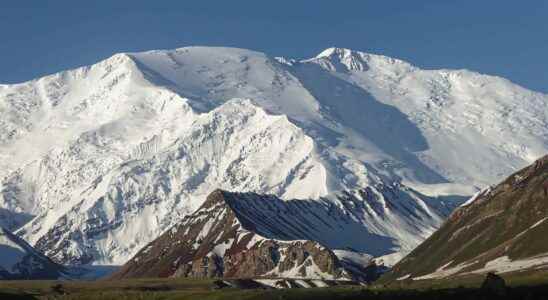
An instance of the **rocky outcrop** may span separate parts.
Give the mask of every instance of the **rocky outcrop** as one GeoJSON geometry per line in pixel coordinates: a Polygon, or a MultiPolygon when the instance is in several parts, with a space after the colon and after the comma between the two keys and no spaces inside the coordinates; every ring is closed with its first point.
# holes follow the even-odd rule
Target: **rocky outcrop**
{"type": "MultiPolygon", "coordinates": [[[[314,233],[312,224],[307,224],[309,231],[305,233],[304,228],[293,226],[291,230],[275,230],[299,222],[310,222],[310,220],[298,218],[297,212],[289,208],[288,204],[281,200],[263,199],[259,195],[231,193],[218,190],[209,195],[206,201],[199,210],[185,218],[182,222],[145,247],[118,272],[111,277],[116,278],[151,277],[240,278],[297,278],[339,280],[370,280],[363,271],[369,268],[370,259],[364,266],[361,260],[361,269],[347,268],[332,250],[322,243],[312,239],[314,233]],[[260,201],[268,201],[269,211],[261,211],[256,204],[260,201]],[[272,220],[285,220],[284,226],[273,224],[272,220]],[[271,214],[275,214],[277,218],[273,219],[271,214]]],[[[364,254],[352,252],[356,256],[363,258],[364,254]]],[[[333,209],[332,214],[342,217],[333,209]]],[[[315,210],[309,210],[307,214],[314,214],[315,210]]],[[[323,221],[330,224],[328,219],[323,221]]]]}

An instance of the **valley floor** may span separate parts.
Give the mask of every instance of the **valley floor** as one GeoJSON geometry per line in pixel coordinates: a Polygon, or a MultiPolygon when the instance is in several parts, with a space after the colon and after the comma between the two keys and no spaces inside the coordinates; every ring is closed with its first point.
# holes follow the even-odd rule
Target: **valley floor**
{"type": "MultiPolygon", "coordinates": [[[[462,278],[464,279],[430,282],[426,281],[410,282],[400,282],[388,285],[376,284],[368,287],[358,286],[339,286],[327,288],[293,289],[276,290],[270,289],[244,289],[232,288],[214,289],[215,285],[213,280],[179,279],[149,279],[106,281],[0,281],[0,299],[76,299],[80,300],[95,299],[201,299],[228,299],[232,300],[243,299],[289,299],[323,299],[327,300],[348,299],[427,299],[493,299],[493,295],[489,295],[479,289],[479,278],[462,278]]],[[[497,296],[495,299],[548,299],[548,274],[541,275],[519,274],[505,278],[509,286],[505,296],[497,296]]]]}

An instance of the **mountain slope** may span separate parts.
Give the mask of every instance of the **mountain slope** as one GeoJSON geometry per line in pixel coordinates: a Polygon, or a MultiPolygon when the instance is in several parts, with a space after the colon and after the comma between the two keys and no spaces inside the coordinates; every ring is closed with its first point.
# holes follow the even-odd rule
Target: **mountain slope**
{"type": "MultiPolygon", "coordinates": [[[[325,246],[341,245],[342,238],[329,233],[342,233],[352,219],[338,208],[328,203],[300,200],[283,201],[272,196],[267,197],[256,194],[235,194],[219,190],[210,194],[201,208],[145,247],[112,277],[117,278],[170,276],[247,278],[270,277],[321,279],[367,280],[369,276],[374,276],[374,268],[370,268],[371,256],[350,250],[334,252],[325,246]],[[329,229],[324,237],[320,236],[324,229],[329,229]]],[[[360,226],[354,226],[355,230],[365,230],[360,226]]],[[[368,243],[363,242],[361,249],[368,243]]]]}
{"type": "Polygon", "coordinates": [[[422,70],[395,59],[342,49],[329,49],[312,59],[300,61],[269,57],[254,51],[229,48],[189,47],[174,50],[119,54],[97,64],[14,85],[0,85],[0,200],[1,224],[16,232],[58,262],[74,264],[123,264],[141,248],[201,205],[214,189],[274,195],[282,199],[337,199],[333,195],[345,192],[355,194],[368,189],[375,199],[377,215],[365,218],[369,231],[395,241],[396,246],[381,251],[394,254],[392,261],[406,253],[437,228],[446,214],[425,209],[421,203],[437,199],[458,201],[532,161],[548,149],[547,125],[548,121],[547,96],[526,90],[503,79],[466,71],[422,70]],[[411,214],[399,209],[393,218],[386,207],[398,199],[414,199],[401,201],[403,207],[411,207],[411,214]],[[421,211],[421,226],[411,225],[414,210],[421,211]],[[393,193],[384,192],[383,187],[391,187],[393,193]]]}
{"type": "MultiPolygon", "coordinates": [[[[340,279],[371,280],[372,274],[363,274],[373,258],[386,255],[397,249],[411,249],[426,236],[436,222],[428,219],[434,213],[440,220],[453,208],[436,198],[423,203],[419,198],[400,198],[393,194],[393,200],[383,206],[370,188],[355,194],[344,193],[317,200],[282,200],[274,196],[251,193],[234,193],[218,190],[210,194],[203,206],[144,248],[122,268],[115,277],[196,276],[255,277],[260,276],[301,277],[319,276],[323,279],[340,279]],[[289,260],[282,267],[283,260],[272,261],[266,271],[260,262],[275,256],[263,248],[267,245],[279,252],[296,251],[312,254],[338,256],[329,262],[340,266],[327,272],[324,264],[318,265],[322,271],[311,274],[300,274],[297,269],[303,266],[304,259],[288,270],[289,260]],[[198,273],[203,259],[213,256],[215,264],[208,274],[198,273]],[[243,261],[236,264],[230,261],[235,257],[242,259],[259,256],[259,261],[243,261]],[[326,252],[314,253],[319,244],[326,252]],[[387,223],[397,227],[384,227],[387,223]],[[341,273],[343,269],[347,270],[345,274],[341,273]]],[[[398,190],[385,187],[384,193],[393,193],[398,190]]]]}
{"type": "Polygon", "coordinates": [[[424,279],[441,278],[465,274],[493,272],[501,273],[526,270],[539,272],[548,270],[548,245],[545,239],[548,233],[548,155],[529,166],[512,175],[502,182],[481,192],[454,212],[443,226],[393,268],[386,278],[391,279],[403,278],[424,279]]]}
{"type": "Polygon", "coordinates": [[[520,167],[524,166],[546,153],[546,141],[548,133],[546,129],[548,113],[546,95],[526,90],[501,78],[479,74],[465,70],[422,70],[400,60],[345,49],[329,48],[316,57],[294,66],[301,79],[312,91],[317,90],[314,94],[317,99],[323,99],[331,105],[344,102],[343,108],[336,108],[346,121],[354,116],[355,128],[393,157],[410,164],[413,170],[434,171],[432,178],[423,176],[418,178],[429,183],[439,182],[439,176],[453,182],[482,186],[495,183],[520,167]],[[325,77],[332,75],[342,80],[338,82],[329,80],[322,84],[317,83],[319,68],[326,70],[325,77]],[[398,114],[387,109],[374,109],[375,102],[396,108],[408,121],[395,118],[398,114]],[[371,126],[367,120],[375,120],[371,126]],[[353,110],[356,106],[364,109],[353,110]]]}
{"type": "Polygon", "coordinates": [[[63,267],[54,263],[48,258],[35,250],[23,240],[5,229],[0,227],[0,279],[7,279],[11,280],[22,279],[56,279],[66,276],[67,270],[63,267]]]}
{"type": "Polygon", "coordinates": [[[125,257],[140,249],[142,241],[154,238],[177,222],[201,203],[195,199],[208,192],[212,185],[237,190],[253,189],[263,192],[274,192],[289,190],[298,186],[303,191],[314,183],[309,180],[322,176],[323,169],[312,157],[313,142],[283,116],[269,116],[248,101],[235,100],[227,103],[207,114],[201,116],[170,146],[152,156],[127,162],[111,170],[96,180],[90,188],[78,194],[80,201],[64,214],[48,232],[36,242],[36,246],[54,259],[72,264],[85,264],[97,257],[104,257],[105,262],[122,261],[121,257],[125,257]],[[104,254],[101,249],[89,249],[88,244],[94,244],[98,239],[111,248],[104,254]]]}

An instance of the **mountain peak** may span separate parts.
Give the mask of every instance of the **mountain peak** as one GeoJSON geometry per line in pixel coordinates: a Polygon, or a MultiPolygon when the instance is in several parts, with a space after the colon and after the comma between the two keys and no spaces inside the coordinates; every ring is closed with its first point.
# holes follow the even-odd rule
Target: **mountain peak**
{"type": "Polygon", "coordinates": [[[344,57],[349,56],[357,52],[350,49],[335,47],[331,47],[324,50],[314,57],[317,58],[324,58],[336,56],[340,57],[344,57]]]}
{"type": "MultiPolygon", "coordinates": [[[[386,189],[375,191],[369,188],[357,194],[345,193],[337,195],[337,199],[303,200],[294,199],[283,200],[273,195],[230,192],[218,189],[213,191],[199,209],[186,217],[178,224],[144,248],[117,273],[114,277],[189,276],[259,277],[266,276],[319,278],[325,279],[360,278],[368,280],[367,270],[372,258],[391,253],[377,261],[389,264],[391,259],[400,255],[392,253],[396,247],[404,246],[388,236],[381,237],[381,231],[391,231],[386,228],[382,229],[381,220],[369,222],[363,216],[379,215],[382,219],[388,214],[397,219],[400,227],[407,227],[407,221],[400,217],[400,212],[415,211],[416,220],[410,222],[418,226],[417,220],[424,221],[420,206],[403,208],[402,203],[410,204],[413,200],[386,189]],[[302,253],[310,253],[311,257],[306,263],[307,256],[297,261],[284,261],[278,257],[297,257],[302,253]],[[256,255],[269,262],[266,269],[255,261],[248,260],[256,255]],[[374,198],[377,192],[387,196],[391,194],[394,199],[384,199],[385,208],[380,207],[383,200],[374,198]],[[200,269],[204,258],[211,262],[209,270],[205,273],[200,269]],[[368,230],[374,226],[377,230],[375,235],[368,230]],[[328,269],[326,263],[338,267],[328,269]],[[399,204],[398,198],[405,199],[399,204]],[[354,235],[361,239],[351,239],[354,235]]],[[[424,203],[430,211],[440,211],[437,207],[424,203]]],[[[404,239],[409,242],[415,232],[411,233],[404,239]]]]}
{"type": "Polygon", "coordinates": [[[367,60],[369,59],[368,55],[364,53],[359,52],[344,48],[331,47],[323,51],[314,58],[306,61],[317,61],[322,67],[327,69],[331,71],[340,71],[344,72],[351,71],[367,71],[369,68],[367,60]]]}
{"type": "Polygon", "coordinates": [[[221,190],[214,190],[204,203],[197,211],[183,219],[180,224],[169,230],[142,250],[112,277],[117,278],[146,277],[154,276],[193,277],[237,277],[252,278],[271,277],[321,279],[333,280],[338,279],[368,280],[373,274],[369,274],[369,270],[374,271],[369,255],[351,251],[342,251],[340,260],[337,253],[314,238],[321,235],[315,233],[313,228],[306,228],[303,224],[312,222],[321,227],[322,222],[329,222],[326,214],[322,214],[322,220],[313,221],[310,214],[300,214],[303,208],[321,214],[313,205],[317,202],[301,200],[285,202],[273,196],[250,193],[232,193],[221,190]],[[301,218],[303,225],[297,220],[301,218]]]}
{"type": "Polygon", "coordinates": [[[396,69],[396,73],[401,72],[408,72],[416,69],[413,65],[405,61],[387,56],[358,51],[346,48],[335,47],[331,47],[324,50],[314,57],[303,62],[314,62],[319,64],[323,67],[333,71],[343,72],[352,71],[368,71],[371,69],[383,72],[392,72],[396,69]]]}

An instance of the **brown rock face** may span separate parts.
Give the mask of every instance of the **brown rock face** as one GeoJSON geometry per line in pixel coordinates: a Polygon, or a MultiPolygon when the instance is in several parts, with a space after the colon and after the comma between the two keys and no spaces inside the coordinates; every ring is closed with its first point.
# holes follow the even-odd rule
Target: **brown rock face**
{"type": "Polygon", "coordinates": [[[215,278],[222,277],[223,271],[222,258],[217,257],[215,254],[211,256],[206,256],[193,260],[189,263],[180,265],[172,276],[175,277],[182,277],[205,278],[215,278]]]}
{"type": "Polygon", "coordinates": [[[273,241],[268,240],[258,245],[255,245],[247,251],[240,251],[230,254],[225,255],[225,268],[227,277],[241,277],[246,278],[264,275],[273,270],[277,264],[279,259],[279,246],[273,241]]]}
{"type": "Polygon", "coordinates": [[[281,243],[271,240],[267,240],[254,246],[248,250],[225,256],[225,275],[228,277],[254,277],[266,275],[270,272],[275,271],[272,275],[274,278],[278,274],[283,274],[296,269],[296,274],[302,277],[312,276],[315,274],[309,274],[306,268],[316,266],[323,273],[330,274],[335,278],[344,278],[343,269],[337,257],[328,249],[312,241],[299,241],[292,243],[281,243]]]}
{"type": "Polygon", "coordinates": [[[255,232],[255,225],[249,221],[249,211],[242,209],[242,204],[231,194],[231,200],[226,199],[229,193],[218,190],[209,195],[206,201],[199,210],[187,217],[177,226],[168,231],[144,248],[115,274],[112,278],[157,277],[236,278],[281,277],[304,278],[353,279],[355,275],[363,279],[362,274],[353,274],[352,271],[346,270],[333,251],[312,240],[283,240],[268,238],[255,232]]]}

